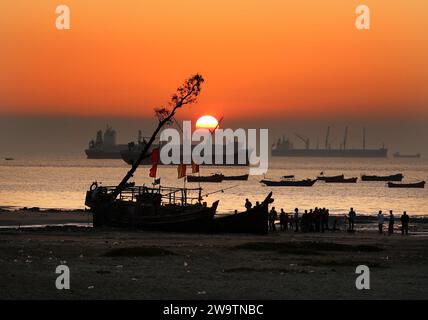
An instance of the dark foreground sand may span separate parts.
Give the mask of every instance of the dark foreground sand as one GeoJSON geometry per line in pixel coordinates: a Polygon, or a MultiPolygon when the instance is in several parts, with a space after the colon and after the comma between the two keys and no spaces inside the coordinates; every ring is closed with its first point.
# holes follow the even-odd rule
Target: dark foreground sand
{"type": "Polygon", "coordinates": [[[373,232],[363,232],[355,234],[339,233],[314,234],[278,233],[265,236],[235,235],[194,235],[108,230],[95,230],[91,228],[61,227],[51,227],[43,229],[0,230],[0,299],[219,299],[281,299],[304,298],[327,299],[370,298],[428,298],[428,237],[421,235],[404,237],[400,235],[381,236],[373,232]],[[371,267],[371,290],[359,291],[355,289],[355,267],[361,263],[371,267]],[[71,270],[71,290],[56,290],[55,285],[55,268],[61,264],[66,264],[71,270]]]}

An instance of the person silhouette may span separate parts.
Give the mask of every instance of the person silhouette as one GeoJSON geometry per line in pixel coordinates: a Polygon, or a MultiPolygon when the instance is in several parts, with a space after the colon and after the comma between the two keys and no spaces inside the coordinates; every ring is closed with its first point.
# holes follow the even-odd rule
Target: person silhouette
{"type": "Polygon", "coordinates": [[[401,221],[402,226],[401,227],[401,232],[403,236],[405,234],[408,235],[408,227],[410,219],[405,210],[403,213],[403,214],[400,219],[401,221]]]}
{"type": "Polygon", "coordinates": [[[383,228],[384,220],[384,216],[381,210],[380,210],[378,214],[378,229],[380,234],[383,234],[383,228]]]}
{"type": "Polygon", "coordinates": [[[277,220],[278,216],[277,212],[274,207],[273,206],[270,212],[269,221],[270,230],[272,231],[276,231],[275,222],[277,220]]]}
{"type": "Polygon", "coordinates": [[[354,231],[356,215],[356,213],[353,208],[350,208],[350,211],[348,216],[349,222],[349,231],[354,231]]]}
{"type": "Polygon", "coordinates": [[[394,230],[394,225],[395,219],[393,213],[392,209],[391,211],[390,209],[389,222],[388,233],[391,234],[393,234],[394,230]]]}
{"type": "Polygon", "coordinates": [[[252,208],[252,204],[247,197],[245,204],[245,207],[247,211],[251,209],[252,208]]]}
{"type": "Polygon", "coordinates": [[[297,208],[295,208],[294,213],[293,221],[295,225],[295,232],[298,232],[299,230],[299,209],[297,208]]]}

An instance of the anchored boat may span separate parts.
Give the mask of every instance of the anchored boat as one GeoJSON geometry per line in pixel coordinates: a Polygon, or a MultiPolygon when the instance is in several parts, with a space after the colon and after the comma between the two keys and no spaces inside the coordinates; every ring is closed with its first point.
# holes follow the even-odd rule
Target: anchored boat
{"type": "Polygon", "coordinates": [[[208,176],[199,176],[191,175],[187,176],[187,181],[190,182],[202,182],[219,183],[225,180],[228,181],[247,181],[249,176],[248,174],[235,176],[226,176],[220,173],[218,173],[208,176]]]}
{"type": "Polygon", "coordinates": [[[306,179],[306,180],[297,181],[291,180],[271,181],[273,180],[261,180],[260,183],[262,183],[266,185],[267,186],[278,187],[282,186],[293,187],[310,187],[314,185],[317,180],[306,179]]]}
{"type": "Polygon", "coordinates": [[[388,187],[391,188],[424,188],[425,186],[425,181],[420,181],[422,182],[410,183],[398,183],[388,182],[388,187]]]}
{"type": "Polygon", "coordinates": [[[341,177],[329,177],[324,180],[327,183],[356,183],[358,179],[357,177],[348,178],[344,178],[343,176],[341,177]]]}
{"type": "Polygon", "coordinates": [[[396,181],[394,182],[400,181],[404,178],[403,174],[399,173],[399,174],[385,176],[369,175],[362,175],[361,180],[364,181],[396,181]]]}
{"type": "Polygon", "coordinates": [[[322,181],[331,180],[329,181],[334,180],[342,180],[344,179],[344,175],[342,174],[343,175],[331,176],[327,176],[321,175],[317,177],[317,180],[322,181]]]}

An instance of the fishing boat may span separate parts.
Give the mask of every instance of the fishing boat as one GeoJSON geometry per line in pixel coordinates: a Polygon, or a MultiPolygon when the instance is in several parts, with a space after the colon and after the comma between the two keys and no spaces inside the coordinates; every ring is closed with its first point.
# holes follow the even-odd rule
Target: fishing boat
{"type": "Polygon", "coordinates": [[[402,181],[403,177],[404,178],[403,174],[399,173],[399,174],[390,175],[386,176],[368,175],[362,175],[361,180],[364,181],[393,181],[397,182],[402,181]]]}
{"type": "Polygon", "coordinates": [[[422,182],[410,183],[398,183],[388,182],[388,184],[387,184],[389,188],[424,188],[425,186],[425,181],[420,181],[422,182]]]}
{"type": "Polygon", "coordinates": [[[343,175],[331,176],[325,176],[322,174],[316,178],[318,179],[316,180],[322,181],[326,181],[327,179],[330,180],[335,180],[335,179],[337,180],[344,179],[344,175],[342,174],[343,175]]]}
{"type": "Polygon", "coordinates": [[[224,176],[221,174],[212,174],[214,175],[206,176],[200,176],[188,175],[187,177],[187,181],[190,182],[202,182],[215,183],[219,183],[223,181],[224,180],[224,176]]]}
{"type": "Polygon", "coordinates": [[[205,202],[202,202],[201,188],[196,189],[165,187],[129,186],[120,191],[117,197],[113,198],[116,187],[108,187],[98,186],[95,182],[87,192],[85,204],[90,208],[93,214],[93,223],[94,227],[102,227],[102,226],[148,230],[182,232],[210,232],[212,226],[212,222],[218,206],[219,201],[215,201],[209,208],[205,202]]]}
{"type": "Polygon", "coordinates": [[[247,181],[249,177],[249,174],[243,174],[245,175],[229,176],[223,176],[223,180],[227,180],[240,181],[247,181]]]}
{"type": "Polygon", "coordinates": [[[414,154],[401,154],[398,152],[397,152],[393,154],[393,157],[396,158],[421,158],[421,154],[420,153],[414,154]]]}
{"type": "Polygon", "coordinates": [[[356,183],[358,179],[357,177],[348,178],[340,177],[329,177],[324,180],[327,183],[356,183]]]}
{"type": "Polygon", "coordinates": [[[277,187],[281,186],[294,187],[310,187],[314,185],[317,180],[307,179],[298,181],[290,180],[283,180],[279,181],[265,180],[265,179],[260,181],[260,183],[262,183],[266,185],[267,186],[277,187]]]}
{"type": "Polygon", "coordinates": [[[257,205],[246,211],[220,217],[214,218],[213,223],[213,232],[220,233],[241,233],[264,234],[268,234],[268,205],[274,201],[272,197],[272,191],[265,199],[264,201],[257,205]]]}

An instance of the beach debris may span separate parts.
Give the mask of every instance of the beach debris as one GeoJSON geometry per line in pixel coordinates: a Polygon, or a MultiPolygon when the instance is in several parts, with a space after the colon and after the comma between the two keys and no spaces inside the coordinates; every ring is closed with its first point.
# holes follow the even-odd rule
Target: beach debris
{"type": "Polygon", "coordinates": [[[200,295],[205,295],[206,293],[206,291],[198,291],[197,294],[200,295]]]}
{"type": "Polygon", "coordinates": [[[132,281],[138,281],[138,279],[136,278],[131,278],[132,281]]]}
{"type": "Polygon", "coordinates": [[[188,264],[185,260],[184,263],[184,267],[188,267],[188,264]]]}
{"type": "Polygon", "coordinates": [[[94,286],[92,285],[87,287],[89,288],[87,289],[94,289],[94,286]]]}
{"type": "Polygon", "coordinates": [[[123,268],[123,265],[116,265],[116,268],[123,268]]]}
{"type": "Polygon", "coordinates": [[[62,260],[59,262],[63,265],[67,264],[67,261],[66,260],[62,260]]]}
{"type": "Polygon", "coordinates": [[[80,254],[79,258],[83,258],[85,256],[82,254],[80,254]]]}

